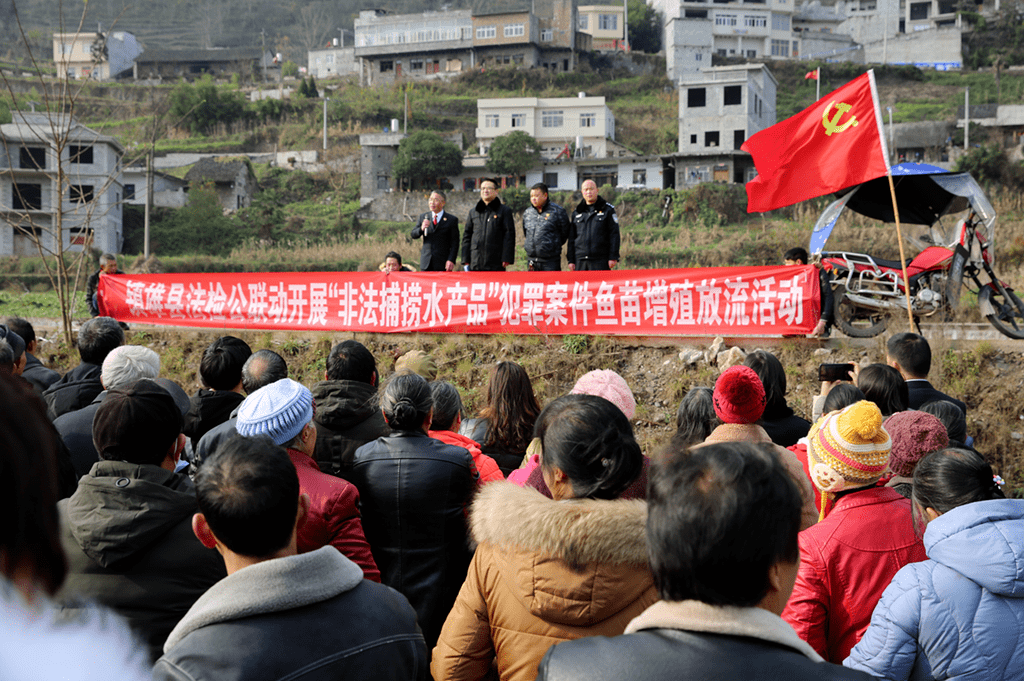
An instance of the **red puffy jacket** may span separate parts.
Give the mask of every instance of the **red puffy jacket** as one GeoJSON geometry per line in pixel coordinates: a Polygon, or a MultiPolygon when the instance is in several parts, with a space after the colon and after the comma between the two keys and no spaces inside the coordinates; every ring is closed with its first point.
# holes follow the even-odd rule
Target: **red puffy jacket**
{"type": "Polygon", "coordinates": [[[897,571],[907,564],[927,559],[922,542],[913,529],[910,501],[891,488],[870,487],[839,496],[831,512],[821,521],[800,533],[799,544],[801,561],[794,590],[781,617],[828,662],[841,663],[860,639],[869,624],[873,610],[897,571]]]}

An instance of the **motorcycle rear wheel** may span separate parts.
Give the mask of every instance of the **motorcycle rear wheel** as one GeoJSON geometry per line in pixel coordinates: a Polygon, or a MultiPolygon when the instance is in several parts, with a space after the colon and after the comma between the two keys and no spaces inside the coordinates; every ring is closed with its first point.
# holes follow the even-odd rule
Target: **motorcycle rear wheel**
{"type": "Polygon", "coordinates": [[[889,316],[884,311],[870,310],[853,304],[846,298],[846,288],[843,284],[834,289],[835,311],[835,323],[842,332],[848,336],[858,338],[868,338],[876,336],[885,331],[889,322],[889,316]]]}
{"type": "Polygon", "coordinates": [[[1006,296],[1002,295],[998,290],[991,286],[984,286],[979,293],[979,305],[983,305],[987,302],[996,310],[995,314],[987,315],[987,319],[995,328],[1008,337],[1016,339],[1024,339],[1024,303],[1013,291],[1006,289],[1006,296]]]}

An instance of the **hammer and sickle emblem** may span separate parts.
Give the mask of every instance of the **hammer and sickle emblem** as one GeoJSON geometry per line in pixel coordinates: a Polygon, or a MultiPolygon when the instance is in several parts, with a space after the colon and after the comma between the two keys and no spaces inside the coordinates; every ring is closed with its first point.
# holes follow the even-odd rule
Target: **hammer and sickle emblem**
{"type": "Polygon", "coordinates": [[[858,125],[857,119],[851,115],[847,121],[841,124],[839,122],[843,115],[850,111],[851,105],[844,103],[837,104],[833,100],[824,111],[822,120],[822,124],[826,132],[826,136],[831,136],[833,133],[845,131],[849,127],[858,125]],[[836,112],[830,121],[829,114],[834,105],[836,112]]]}

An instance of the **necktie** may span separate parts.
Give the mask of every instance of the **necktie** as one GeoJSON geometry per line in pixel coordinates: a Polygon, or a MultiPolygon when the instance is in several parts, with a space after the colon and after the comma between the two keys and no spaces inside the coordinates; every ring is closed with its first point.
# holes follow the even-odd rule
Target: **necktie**
{"type": "Polygon", "coordinates": [[[438,221],[438,219],[437,214],[434,214],[433,221],[433,225],[436,226],[438,221]]]}

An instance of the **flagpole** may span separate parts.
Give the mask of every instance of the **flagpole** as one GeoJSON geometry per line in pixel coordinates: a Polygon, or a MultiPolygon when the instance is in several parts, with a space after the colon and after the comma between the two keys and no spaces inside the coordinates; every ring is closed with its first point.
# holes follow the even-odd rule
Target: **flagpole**
{"type": "Polygon", "coordinates": [[[890,168],[887,174],[890,191],[899,246],[901,267],[904,283],[909,325],[910,330],[913,331],[914,327],[914,321],[911,304],[909,281],[899,216],[897,202],[892,174],[890,168]]]}
{"type": "Polygon", "coordinates": [[[815,70],[817,71],[815,80],[816,80],[816,101],[820,100],[820,81],[821,83],[820,74],[820,66],[815,70]]]}

